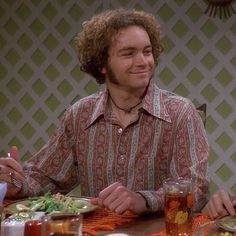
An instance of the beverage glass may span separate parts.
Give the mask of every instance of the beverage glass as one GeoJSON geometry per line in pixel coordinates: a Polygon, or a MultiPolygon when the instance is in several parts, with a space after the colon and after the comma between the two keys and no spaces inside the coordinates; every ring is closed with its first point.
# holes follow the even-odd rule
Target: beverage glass
{"type": "Polygon", "coordinates": [[[1,223],[3,219],[3,205],[0,201],[0,235],[2,235],[1,230],[1,223]]]}
{"type": "Polygon", "coordinates": [[[61,214],[54,214],[43,217],[42,228],[42,236],[82,236],[82,225],[83,215],[79,213],[72,213],[64,214],[59,213],[61,214]]]}
{"type": "Polygon", "coordinates": [[[7,190],[7,183],[3,182],[0,182],[0,236],[1,234],[1,223],[4,218],[3,214],[3,210],[4,206],[3,205],[3,201],[5,197],[7,190]]]}
{"type": "Polygon", "coordinates": [[[177,178],[179,179],[169,179],[165,180],[163,184],[164,194],[164,199],[165,203],[164,204],[165,218],[166,232],[167,236],[190,236],[191,234],[192,225],[193,207],[193,200],[194,202],[193,193],[193,185],[191,179],[177,178]]]}

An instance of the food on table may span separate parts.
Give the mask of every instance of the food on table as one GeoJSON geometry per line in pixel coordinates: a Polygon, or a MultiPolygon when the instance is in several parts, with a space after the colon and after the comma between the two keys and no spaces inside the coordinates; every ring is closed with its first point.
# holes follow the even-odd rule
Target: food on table
{"type": "Polygon", "coordinates": [[[67,196],[65,196],[59,193],[53,195],[48,193],[43,196],[31,198],[25,200],[18,203],[13,204],[13,208],[10,204],[10,206],[6,208],[6,213],[9,215],[16,214],[24,218],[28,216],[25,214],[31,214],[34,212],[44,212],[47,214],[56,213],[60,212],[61,213],[71,213],[84,212],[88,207],[89,203],[85,200],[77,199],[67,196]]]}
{"type": "Polygon", "coordinates": [[[59,193],[53,195],[48,193],[43,196],[36,197],[14,203],[6,207],[6,214],[8,217],[4,220],[2,230],[4,230],[4,234],[0,230],[0,235],[11,236],[24,236],[24,225],[26,221],[33,220],[40,220],[45,214],[62,213],[68,214],[66,213],[88,212],[94,210],[97,206],[90,206],[90,203],[83,199],[78,199],[63,195],[59,193]]]}
{"type": "MultiPolygon", "coordinates": [[[[229,232],[229,236],[231,235],[235,236],[236,234],[236,216],[228,216],[230,215],[226,216],[216,219],[217,225],[221,228],[222,228],[228,232],[228,231],[231,232],[235,232],[235,234],[230,234],[229,232]]],[[[228,236],[227,234],[225,235],[221,235],[224,236],[228,236]]]]}
{"type": "Polygon", "coordinates": [[[30,200],[30,205],[28,206],[30,211],[43,211],[47,213],[53,213],[57,212],[66,213],[74,213],[82,211],[80,210],[88,207],[87,206],[85,202],[85,201],[80,200],[76,200],[71,197],[63,195],[59,193],[53,195],[49,194],[46,194],[43,196],[30,200]]]}
{"type": "Polygon", "coordinates": [[[236,236],[236,233],[233,233],[235,234],[228,232],[224,232],[226,233],[220,233],[220,235],[218,236],[236,236]]]}

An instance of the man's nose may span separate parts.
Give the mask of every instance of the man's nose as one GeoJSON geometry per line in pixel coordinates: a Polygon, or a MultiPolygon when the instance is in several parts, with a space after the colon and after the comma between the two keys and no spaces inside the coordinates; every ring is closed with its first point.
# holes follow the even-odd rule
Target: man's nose
{"type": "Polygon", "coordinates": [[[138,53],[136,56],[135,61],[138,65],[146,65],[148,60],[147,61],[147,57],[142,53],[138,53]]]}

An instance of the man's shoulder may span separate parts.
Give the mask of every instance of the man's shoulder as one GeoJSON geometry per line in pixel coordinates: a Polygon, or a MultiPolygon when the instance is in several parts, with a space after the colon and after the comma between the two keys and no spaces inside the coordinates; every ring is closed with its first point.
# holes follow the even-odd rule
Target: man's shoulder
{"type": "Polygon", "coordinates": [[[165,90],[162,90],[160,91],[161,95],[161,106],[168,114],[172,121],[182,119],[183,117],[187,118],[189,116],[194,112],[195,108],[193,104],[190,99],[187,98],[179,95],[173,92],[165,90]]]}
{"type": "Polygon", "coordinates": [[[88,96],[82,98],[75,102],[72,106],[73,109],[78,109],[82,108],[91,107],[95,105],[96,103],[101,97],[104,93],[103,91],[98,91],[100,92],[97,92],[88,96]]]}
{"type": "Polygon", "coordinates": [[[161,89],[160,88],[161,98],[163,103],[167,106],[171,106],[175,105],[182,106],[192,106],[192,102],[187,98],[179,95],[173,92],[161,89]]]}

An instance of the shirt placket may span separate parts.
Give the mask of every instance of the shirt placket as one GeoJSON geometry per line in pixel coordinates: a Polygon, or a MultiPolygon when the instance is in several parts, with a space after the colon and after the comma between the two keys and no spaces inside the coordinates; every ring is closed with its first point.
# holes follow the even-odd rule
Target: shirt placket
{"type": "Polygon", "coordinates": [[[127,165],[127,132],[121,127],[117,129],[118,136],[119,136],[116,155],[116,173],[115,171],[116,180],[124,185],[126,185],[127,165]]]}

